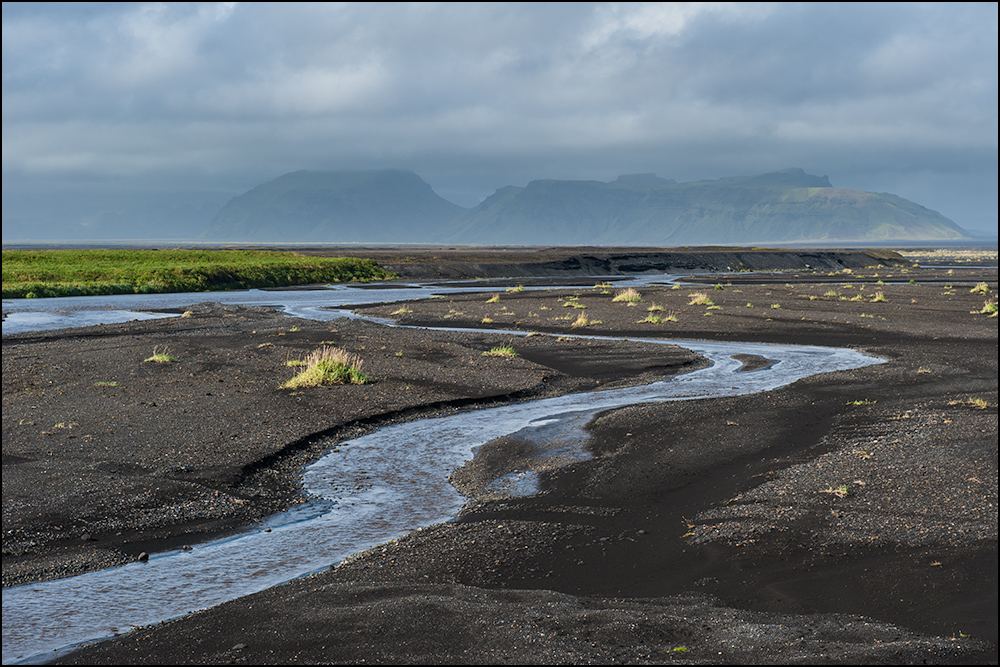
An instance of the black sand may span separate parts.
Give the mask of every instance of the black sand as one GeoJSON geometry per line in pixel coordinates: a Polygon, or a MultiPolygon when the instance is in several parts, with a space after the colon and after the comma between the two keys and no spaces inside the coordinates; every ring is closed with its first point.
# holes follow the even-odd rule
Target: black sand
{"type": "MultiPolygon", "coordinates": [[[[986,278],[995,300],[996,271],[954,270],[949,283],[925,282],[917,269],[902,276],[846,274],[835,284],[810,273],[779,283],[644,289],[636,307],[611,301],[615,288],[503,294],[496,304],[479,294],[410,304],[402,322],[526,328],[538,331],[804,343],[853,347],[888,360],[886,364],[809,378],[777,391],[747,397],[632,407],[606,412],[591,425],[595,458],[546,473],[543,494],[525,499],[475,498],[477,486],[508,466],[503,447],[487,448],[459,474],[473,498],[456,522],[435,526],[356,557],[324,573],[82,650],[62,660],[79,663],[488,662],[995,663],[997,631],[997,320],[977,313],[985,298],[969,289],[986,278]],[[582,312],[601,323],[572,329],[566,315],[582,312]],[[722,309],[687,304],[701,290],[722,309]],[[640,323],[648,314],[672,314],[677,322],[640,323]],[[585,309],[563,305],[572,293],[585,309]]],[[[296,471],[329,441],[386,423],[477,405],[638,381],[698,363],[688,353],[536,337],[512,341],[522,356],[514,360],[480,356],[505,336],[398,330],[355,322],[309,323],[251,310],[203,306],[190,318],[3,339],[4,586],[125,561],[141,552],[197,541],[237,528],[298,500],[296,471]],[[292,372],[280,365],[328,339],[361,355],[376,384],[291,392],[274,388],[292,372]],[[181,362],[160,366],[140,362],[156,346],[168,346],[181,362]]],[[[748,372],[767,361],[748,357],[748,372]]],[[[385,316],[397,305],[370,309],[385,316]]]]}

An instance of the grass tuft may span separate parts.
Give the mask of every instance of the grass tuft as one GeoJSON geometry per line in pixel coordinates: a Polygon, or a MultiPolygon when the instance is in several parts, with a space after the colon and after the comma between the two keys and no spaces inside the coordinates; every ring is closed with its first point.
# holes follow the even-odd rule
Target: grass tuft
{"type": "Polygon", "coordinates": [[[949,406],[960,405],[966,405],[975,409],[979,409],[981,410],[996,406],[995,404],[991,404],[983,398],[970,398],[965,400],[955,400],[948,403],[949,406]]]}
{"type": "Polygon", "coordinates": [[[977,284],[977,285],[970,289],[970,293],[979,294],[987,294],[990,292],[990,288],[986,282],[981,282],[977,284]]]}
{"type": "Polygon", "coordinates": [[[294,389],[334,384],[364,384],[370,382],[371,378],[360,370],[361,364],[360,358],[341,349],[325,346],[314,351],[304,360],[306,369],[279,387],[285,389],[294,389]]]}
{"type": "Polygon", "coordinates": [[[991,317],[998,317],[998,306],[996,301],[991,301],[987,300],[981,310],[977,311],[971,311],[972,314],[985,314],[991,317]]]}
{"type": "Polygon", "coordinates": [[[482,356],[495,357],[515,357],[519,355],[511,345],[505,345],[501,346],[497,346],[492,348],[488,351],[482,353],[482,356]]]}
{"type": "Polygon", "coordinates": [[[846,405],[853,406],[872,405],[876,403],[876,401],[871,399],[863,399],[861,400],[856,400],[847,402],[846,405]]]}
{"type": "Polygon", "coordinates": [[[691,300],[690,300],[688,305],[714,305],[714,303],[709,299],[707,294],[703,292],[696,292],[688,295],[691,300]]]}
{"type": "Polygon", "coordinates": [[[579,328],[588,326],[592,324],[598,324],[602,321],[598,320],[591,320],[587,317],[585,313],[580,313],[576,320],[571,324],[571,328],[579,328]]]}
{"type": "Polygon", "coordinates": [[[161,352],[155,346],[151,357],[145,359],[144,362],[165,363],[177,362],[178,359],[169,354],[169,350],[166,346],[161,352]]]}
{"type": "Polygon", "coordinates": [[[660,324],[668,322],[677,322],[678,319],[672,310],[668,314],[663,316],[652,314],[643,319],[638,321],[638,323],[649,323],[660,324]]]}
{"type": "Polygon", "coordinates": [[[616,293],[612,300],[614,302],[625,302],[631,304],[643,301],[640,293],[635,289],[630,287],[624,290],[622,290],[616,293]]]}
{"type": "Polygon", "coordinates": [[[849,492],[849,487],[846,485],[839,485],[835,487],[831,486],[824,490],[820,491],[821,493],[825,493],[833,495],[838,498],[844,498],[848,496],[849,492]]]}

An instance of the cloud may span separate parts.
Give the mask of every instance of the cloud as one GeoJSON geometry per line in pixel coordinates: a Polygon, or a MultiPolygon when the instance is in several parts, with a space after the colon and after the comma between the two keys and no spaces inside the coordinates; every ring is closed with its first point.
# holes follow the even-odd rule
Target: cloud
{"type": "MultiPolygon", "coordinates": [[[[623,171],[654,171],[683,181],[797,166],[858,181],[886,173],[906,191],[906,173],[914,173],[913,188],[898,195],[935,200],[941,212],[958,199],[927,188],[928,173],[962,164],[996,177],[997,115],[997,5],[662,3],[590,4],[172,3],[166,4],[3,5],[3,178],[32,178],[37,185],[67,177],[152,179],[164,186],[175,179],[251,187],[260,180],[299,168],[401,167],[416,170],[437,188],[469,206],[501,186],[538,178],[611,178],[623,171]]],[[[977,214],[996,219],[996,188],[979,198],[977,214]]]]}

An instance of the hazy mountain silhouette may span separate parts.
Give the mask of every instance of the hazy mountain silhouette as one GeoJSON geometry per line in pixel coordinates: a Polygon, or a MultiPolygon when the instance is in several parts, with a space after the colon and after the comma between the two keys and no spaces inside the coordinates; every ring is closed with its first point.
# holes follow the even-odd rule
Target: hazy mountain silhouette
{"type": "Polygon", "coordinates": [[[297,171],[262,184],[233,199],[219,211],[202,237],[221,241],[360,242],[391,243],[432,241],[440,239],[466,210],[439,197],[426,182],[412,172],[400,170],[342,171],[331,172],[297,171]]]}
{"type": "Polygon", "coordinates": [[[465,209],[440,198],[416,173],[398,170],[321,172],[301,171],[283,175],[231,200],[216,216],[202,238],[221,241],[517,244],[524,245],[664,245],[966,239],[972,236],[941,214],[894,195],[833,187],[827,177],[807,174],[799,168],[760,175],[684,183],[659,178],[652,174],[623,175],[613,182],[549,180],[533,181],[523,187],[502,187],[475,208],[465,209]]]}
{"type": "Polygon", "coordinates": [[[812,176],[797,168],[763,175],[684,183],[659,179],[650,174],[626,176],[612,182],[543,180],[530,182],[526,187],[503,187],[462,218],[459,230],[448,238],[454,242],[499,244],[642,245],[650,246],[737,243],[970,239],[971,235],[946,217],[895,195],[832,187],[827,177],[812,176]]]}

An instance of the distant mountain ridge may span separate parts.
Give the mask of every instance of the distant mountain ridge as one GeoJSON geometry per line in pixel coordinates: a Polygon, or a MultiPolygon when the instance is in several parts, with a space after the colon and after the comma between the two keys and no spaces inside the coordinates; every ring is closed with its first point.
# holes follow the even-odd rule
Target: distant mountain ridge
{"type": "Polygon", "coordinates": [[[609,183],[597,181],[534,180],[523,187],[503,186],[474,209],[464,209],[438,196],[427,183],[412,171],[394,170],[321,172],[299,171],[281,176],[230,200],[215,217],[203,236],[206,240],[235,241],[346,243],[437,243],[509,245],[669,245],[922,240],[959,240],[973,237],[943,215],[895,195],[833,187],[827,177],[807,174],[801,169],[788,169],[761,175],[682,183],[648,174],[626,174],[609,183]]]}
{"type": "Polygon", "coordinates": [[[212,221],[203,236],[212,240],[317,241],[392,243],[426,241],[428,230],[435,230],[458,219],[465,209],[438,196],[429,185],[413,172],[400,170],[326,172],[300,171],[290,173],[256,187],[228,202],[212,221]]]}

